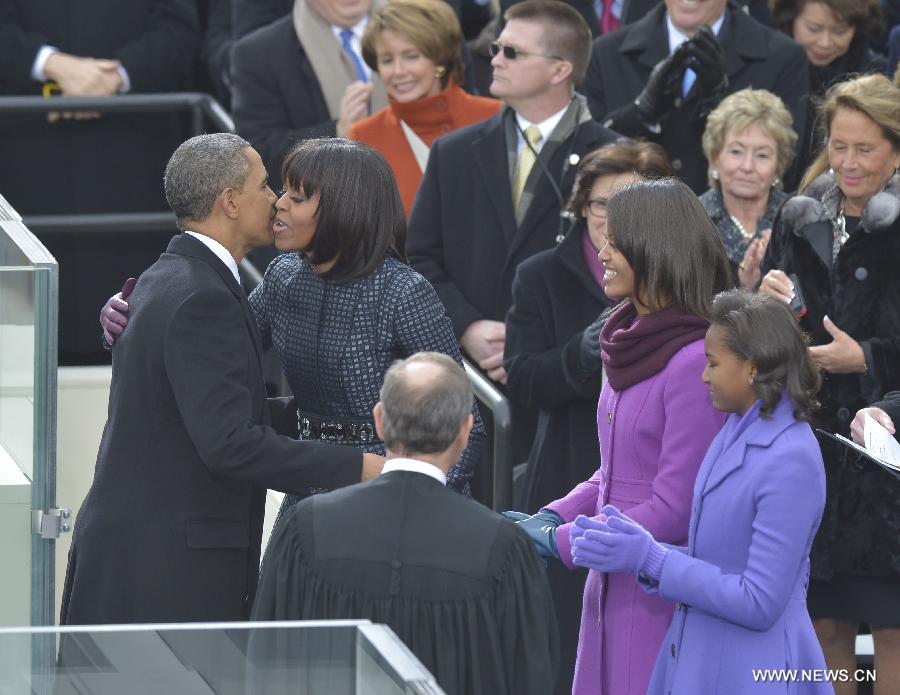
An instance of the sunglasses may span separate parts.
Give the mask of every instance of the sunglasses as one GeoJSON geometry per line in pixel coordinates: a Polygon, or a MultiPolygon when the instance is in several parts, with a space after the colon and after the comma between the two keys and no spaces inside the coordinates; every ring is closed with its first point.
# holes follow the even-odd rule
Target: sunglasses
{"type": "Polygon", "coordinates": [[[565,60],[564,58],[554,55],[544,54],[528,52],[517,49],[510,45],[505,45],[495,41],[489,44],[488,49],[490,57],[495,57],[502,52],[504,57],[508,60],[515,60],[520,56],[530,56],[541,57],[552,60],[565,60]]]}

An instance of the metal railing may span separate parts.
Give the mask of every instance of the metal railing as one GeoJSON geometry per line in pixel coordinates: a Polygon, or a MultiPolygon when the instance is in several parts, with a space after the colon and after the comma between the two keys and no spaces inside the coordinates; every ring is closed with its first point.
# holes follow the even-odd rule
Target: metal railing
{"type": "Polygon", "coordinates": [[[491,411],[493,416],[493,509],[498,512],[512,509],[513,495],[512,415],[509,401],[491,382],[487,377],[467,360],[463,359],[465,370],[472,385],[478,402],[491,411]]]}
{"type": "MultiPolygon", "coordinates": [[[[234,122],[221,105],[210,95],[199,93],[166,93],[117,95],[112,97],[60,97],[20,96],[0,97],[0,115],[23,114],[40,114],[58,111],[88,111],[102,113],[167,113],[187,111],[191,114],[192,135],[204,133],[208,122],[216,132],[234,132],[234,122]]],[[[34,234],[95,234],[136,231],[177,231],[176,219],[171,212],[138,212],[132,213],[40,215],[24,216],[23,222],[34,234]]],[[[240,264],[241,275],[257,284],[262,281],[262,273],[246,258],[240,264]]]]}
{"type": "Polygon", "coordinates": [[[170,113],[174,111],[190,111],[192,115],[192,127],[196,135],[203,132],[205,118],[224,132],[234,132],[234,123],[230,116],[218,102],[208,94],[186,92],[184,93],[136,94],[119,95],[104,97],[66,97],[16,96],[0,97],[0,114],[7,115],[18,114],[85,111],[101,113],[152,113],[157,112],[170,113]]]}

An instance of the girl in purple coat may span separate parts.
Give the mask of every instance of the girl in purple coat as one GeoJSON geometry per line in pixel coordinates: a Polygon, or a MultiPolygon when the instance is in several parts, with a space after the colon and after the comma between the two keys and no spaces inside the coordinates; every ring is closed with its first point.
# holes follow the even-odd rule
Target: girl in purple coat
{"type": "MultiPolygon", "coordinates": [[[[617,190],[605,201],[607,220],[605,244],[597,256],[604,264],[606,294],[624,299],[610,314],[599,335],[606,382],[599,399],[598,424],[601,455],[599,471],[563,498],[549,504],[533,517],[508,512],[534,540],[545,558],[559,558],[566,567],[574,568],[570,538],[578,514],[603,517],[603,505],[612,504],[624,509],[661,540],[675,544],[686,543],[692,486],[704,452],[725,418],[714,409],[700,378],[705,362],[703,346],[713,295],[731,285],[731,271],[720,237],[696,196],[683,184],[673,179],[634,182],[617,190]]],[[[645,695],[653,663],[671,619],[673,607],[658,596],[641,591],[633,575],[591,572],[586,582],[573,691],[577,695],[645,695]]]]}
{"type": "Polygon", "coordinates": [[[573,534],[575,564],[600,572],[637,574],[646,589],[678,605],[656,662],[648,692],[655,694],[727,693],[733,695],[764,693],[833,693],[833,687],[825,679],[825,661],[806,607],[810,548],[822,515],[825,498],[825,475],[820,449],[807,419],[821,381],[809,355],[805,338],[785,304],[762,295],[733,291],[716,296],[705,344],[708,363],[702,375],[717,409],[731,414],[703,460],[695,483],[688,546],[679,548],[658,543],[651,532],[612,505],[604,507],[605,523],[579,516],[573,534]]]}

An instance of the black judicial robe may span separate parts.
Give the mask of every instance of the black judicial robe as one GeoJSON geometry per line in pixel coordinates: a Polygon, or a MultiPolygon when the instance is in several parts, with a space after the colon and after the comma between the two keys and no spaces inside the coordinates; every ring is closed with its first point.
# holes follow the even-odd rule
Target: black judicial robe
{"type": "Polygon", "coordinates": [[[545,695],[554,689],[558,657],[557,628],[545,571],[529,537],[515,525],[472,500],[460,496],[425,474],[394,470],[371,481],[307,499],[295,505],[269,545],[252,620],[367,619],[388,625],[411,649],[449,695],[545,695]]]}

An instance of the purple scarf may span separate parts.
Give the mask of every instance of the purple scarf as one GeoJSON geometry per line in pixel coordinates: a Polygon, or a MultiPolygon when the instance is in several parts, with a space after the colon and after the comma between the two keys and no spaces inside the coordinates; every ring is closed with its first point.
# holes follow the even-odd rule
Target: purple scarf
{"type": "Polygon", "coordinates": [[[704,337],[709,324],[707,320],[675,307],[670,307],[639,317],[631,301],[617,307],[606,321],[600,333],[601,355],[608,380],[613,389],[621,391],[649,378],[661,371],[675,353],[685,346],[704,337]]]}

